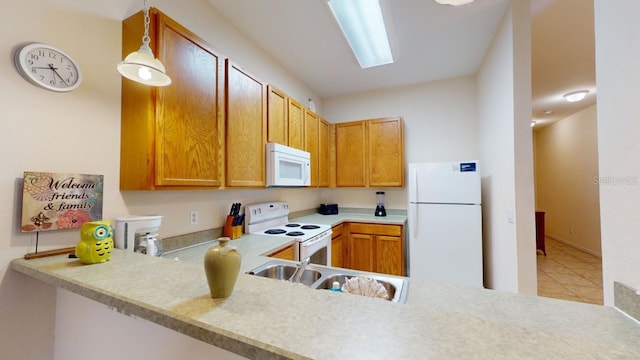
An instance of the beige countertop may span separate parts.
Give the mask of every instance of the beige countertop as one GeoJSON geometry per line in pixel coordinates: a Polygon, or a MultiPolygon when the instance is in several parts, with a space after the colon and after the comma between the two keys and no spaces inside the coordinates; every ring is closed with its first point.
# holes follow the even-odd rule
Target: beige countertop
{"type": "MultiPolygon", "coordinates": [[[[216,300],[210,298],[203,267],[204,252],[213,242],[178,251],[160,259],[115,249],[110,262],[83,266],[76,260],[61,256],[30,260],[18,259],[11,261],[12,269],[115,308],[122,313],[139,317],[249,358],[260,359],[534,359],[636,359],[640,353],[640,324],[613,308],[594,305],[428,282],[410,280],[407,304],[311,289],[303,285],[252,276],[244,273],[269,260],[262,255],[289,242],[285,238],[256,235],[246,235],[230,243],[237,246],[242,256],[241,272],[233,293],[229,298],[216,300]]],[[[335,225],[343,221],[358,221],[357,214],[311,215],[296,220],[335,225]]],[[[400,216],[378,220],[387,223],[404,223],[407,217],[400,216]]],[[[363,217],[361,221],[377,221],[363,217]]]]}

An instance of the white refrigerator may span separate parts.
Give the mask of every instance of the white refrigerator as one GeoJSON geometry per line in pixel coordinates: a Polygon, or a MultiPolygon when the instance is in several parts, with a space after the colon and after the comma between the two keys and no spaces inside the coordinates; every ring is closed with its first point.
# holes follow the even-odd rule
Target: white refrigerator
{"type": "Polygon", "coordinates": [[[422,163],[410,163],[408,168],[409,186],[408,193],[409,267],[408,271],[410,278],[422,279],[483,288],[482,223],[481,196],[481,180],[480,165],[478,161],[459,161],[457,162],[422,163]]]}

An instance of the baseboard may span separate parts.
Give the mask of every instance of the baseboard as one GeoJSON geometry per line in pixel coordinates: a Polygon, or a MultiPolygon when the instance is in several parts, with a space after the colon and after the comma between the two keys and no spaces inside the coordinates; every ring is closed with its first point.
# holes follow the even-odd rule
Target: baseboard
{"type": "Polygon", "coordinates": [[[546,233],[545,232],[545,236],[560,242],[566,245],[587,253],[596,257],[601,258],[602,258],[602,255],[591,250],[580,246],[566,240],[558,236],[546,233]]]}

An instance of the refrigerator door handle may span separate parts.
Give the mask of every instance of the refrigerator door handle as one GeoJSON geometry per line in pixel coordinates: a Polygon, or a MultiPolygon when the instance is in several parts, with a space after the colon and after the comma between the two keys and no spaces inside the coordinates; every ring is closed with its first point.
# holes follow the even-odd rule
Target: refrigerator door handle
{"type": "Polygon", "coordinates": [[[413,180],[412,189],[414,193],[413,196],[413,201],[417,204],[414,204],[413,218],[411,220],[413,224],[413,228],[414,238],[417,238],[418,234],[418,223],[417,219],[419,218],[418,214],[419,208],[417,205],[419,197],[418,194],[419,190],[418,173],[418,169],[414,167],[412,171],[413,180]]]}
{"type": "Polygon", "coordinates": [[[415,206],[414,207],[413,215],[411,221],[413,223],[413,227],[414,239],[417,239],[418,237],[418,223],[417,219],[419,218],[418,214],[419,210],[419,206],[416,204],[411,204],[415,206]]]}
{"type": "Polygon", "coordinates": [[[413,201],[418,202],[418,199],[420,199],[419,194],[419,188],[418,183],[419,185],[418,178],[418,172],[417,168],[413,168],[413,176],[414,180],[413,184],[414,196],[415,194],[413,201]]]}

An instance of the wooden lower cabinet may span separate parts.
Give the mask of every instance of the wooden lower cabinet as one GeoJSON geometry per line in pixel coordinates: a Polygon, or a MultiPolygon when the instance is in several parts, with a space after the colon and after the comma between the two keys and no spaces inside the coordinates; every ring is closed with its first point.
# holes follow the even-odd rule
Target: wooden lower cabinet
{"type": "Polygon", "coordinates": [[[294,252],[293,245],[289,245],[289,246],[269,254],[269,257],[271,257],[288,260],[294,260],[294,252]]]}
{"type": "Polygon", "coordinates": [[[349,257],[349,268],[359,270],[395,275],[404,276],[404,227],[401,225],[394,225],[363,223],[349,223],[348,249],[349,257]]]}
{"type": "Polygon", "coordinates": [[[347,237],[344,232],[345,224],[339,224],[332,228],[331,258],[331,266],[343,268],[347,267],[345,262],[347,250],[347,237]]]}
{"type": "Polygon", "coordinates": [[[375,243],[375,250],[376,258],[375,271],[381,273],[397,275],[401,275],[404,276],[404,259],[402,238],[397,236],[376,236],[375,243]]]}
{"type": "Polygon", "coordinates": [[[352,269],[373,272],[375,271],[374,260],[374,251],[375,249],[373,245],[374,239],[374,235],[365,234],[351,233],[349,237],[350,269],[352,269]]]}

